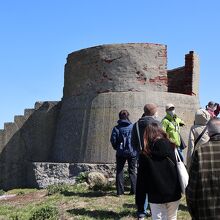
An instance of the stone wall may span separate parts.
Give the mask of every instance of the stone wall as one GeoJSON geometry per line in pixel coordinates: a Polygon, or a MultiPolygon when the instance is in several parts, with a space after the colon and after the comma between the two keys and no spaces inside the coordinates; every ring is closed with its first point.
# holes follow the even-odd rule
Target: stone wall
{"type": "Polygon", "coordinates": [[[28,185],[33,187],[40,188],[46,188],[48,185],[62,183],[70,184],[70,185],[75,183],[76,177],[77,176],[82,172],[89,172],[96,171],[100,172],[105,175],[106,178],[115,178],[115,164],[91,164],[85,163],[87,164],[79,163],[74,164],[66,163],[55,163],[37,162],[29,163],[27,175],[28,177],[28,185]]]}

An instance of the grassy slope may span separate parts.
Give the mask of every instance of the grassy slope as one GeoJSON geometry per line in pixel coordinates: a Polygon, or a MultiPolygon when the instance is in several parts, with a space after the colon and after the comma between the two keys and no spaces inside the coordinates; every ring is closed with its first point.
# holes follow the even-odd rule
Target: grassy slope
{"type": "MultiPolygon", "coordinates": [[[[128,195],[124,195],[120,197],[115,197],[115,189],[104,191],[96,191],[88,190],[84,188],[75,186],[71,186],[66,191],[49,196],[47,196],[46,190],[27,190],[23,189],[15,190],[7,192],[7,193],[18,194],[16,197],[5,200],[0,200],[0,219],[11,219],[28,220],[32,214],[37,208],[42,207],[46,205],[50,206],[57,207],[59,211],[59,215],[58,219],[91,220],[99,219],[102,220],[113,219],[132,220],[136,219],[135,211],[136,212],[134,201],[134,196],[128,195]]],[[[178,213],[178,219],[190,219],[190,217],[185,204],[185,198],[182,198],[178,213]]]]}

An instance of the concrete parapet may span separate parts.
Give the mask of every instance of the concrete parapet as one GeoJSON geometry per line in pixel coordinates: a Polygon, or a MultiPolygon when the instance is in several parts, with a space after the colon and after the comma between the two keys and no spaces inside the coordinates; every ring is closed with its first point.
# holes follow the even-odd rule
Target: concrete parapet
{"type": "Polygon", "coordinates": [[[4,130],[10,130],[11,128],[14,124],[13,122],[5,122],[4,125],[4,130]]]}
{"type": "Polygon", "coordinates": [[[30,108],[32,109],[25,109],[24,112],[24,116],[27,118],[33,114],[35,110],[36,109],[30,108]]]}
{"type": "Polygon", "coordinates": [[[14,116],[14,122],[19,129],[22,127],[26,120],[26,118],[22,115],[18,115],[14,116]]]}
{"type": "Polygon", "coordinates": [[[34,109],[37,110],[42,110],[49,109],[54,106],[59,104],[59,102],[57,101],[40,101],[42,102],[39,101],[35,103],[34,109]]]}
{"type": "Polygon", "coordinates": [[[4,123],[5,137],[5,143],[3,144],[7,144],[7,143],[13,136],[18,130],[19,129],[15,123],[11,122],[6,122],[8,123],[4,123]]]}

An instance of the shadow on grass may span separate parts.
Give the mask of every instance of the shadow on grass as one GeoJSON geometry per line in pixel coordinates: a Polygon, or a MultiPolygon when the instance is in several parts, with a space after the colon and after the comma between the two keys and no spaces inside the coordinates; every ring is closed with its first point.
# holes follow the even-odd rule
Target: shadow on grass
{"type": "Polygon", "coordinates": [[[123,208],[130,208],[128,209],[132,208],[136,209],[136,205],[133,203],[134,204],[126,203],[124,205],[123,203],[123,208]]]}
{"type": "Polygon", "coordinates": [[[115,194],[114,192],[98,191],[81,192],[73,192],[69,191],[65,191],[61,193],[62,195],[67,196],[72,196],[87,197],[91,197],[89,198],[95,197],[97,197],[108,196],[106,195],[110,196],[114,196],[115,194]]]}
{"type": "Polygon", "coordinates": [[[130,216],[135,217],[135,213],[134,213],[130,211],[124,211],[117,213],[113,211],[101,210],[93,210],[93,211],[85,209],[86,208],[75,208],[77,209],[68,210],[67,212],[74,216],[76,215],[80,215],[90,217],[97,219],[112,219],[117,220],[123,217],[130,216]]]}

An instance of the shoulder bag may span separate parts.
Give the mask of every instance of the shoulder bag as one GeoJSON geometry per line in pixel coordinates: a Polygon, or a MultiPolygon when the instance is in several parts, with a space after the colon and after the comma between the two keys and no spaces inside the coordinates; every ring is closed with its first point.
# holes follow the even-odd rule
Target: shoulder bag
{"type": "Polygon", "coordinates": [[[197,144],[203,135],[206,131],[207,130],[207,126],[206,126],[196,140],[195,139],[194,146],[194,150],[196,145],[197,144]]]}
{"type": "Polygon", "coordinates": [[[137,120],[136,124],[137,136],[138,134],[139,148],[141,152],[143,149],[141,143],[140,135],[138,122],[137,120]]]}
{"type": "Polygon", "coordinates": [[[185,194],[185,190],[188,184],[189,176],[186,168],[184,164],[181,160],[179,156],[179,154],[177,150],[177,148],[175,148],[175,154],[177,166],[177,171],[180,184],[182,194],[185,194]]]}

